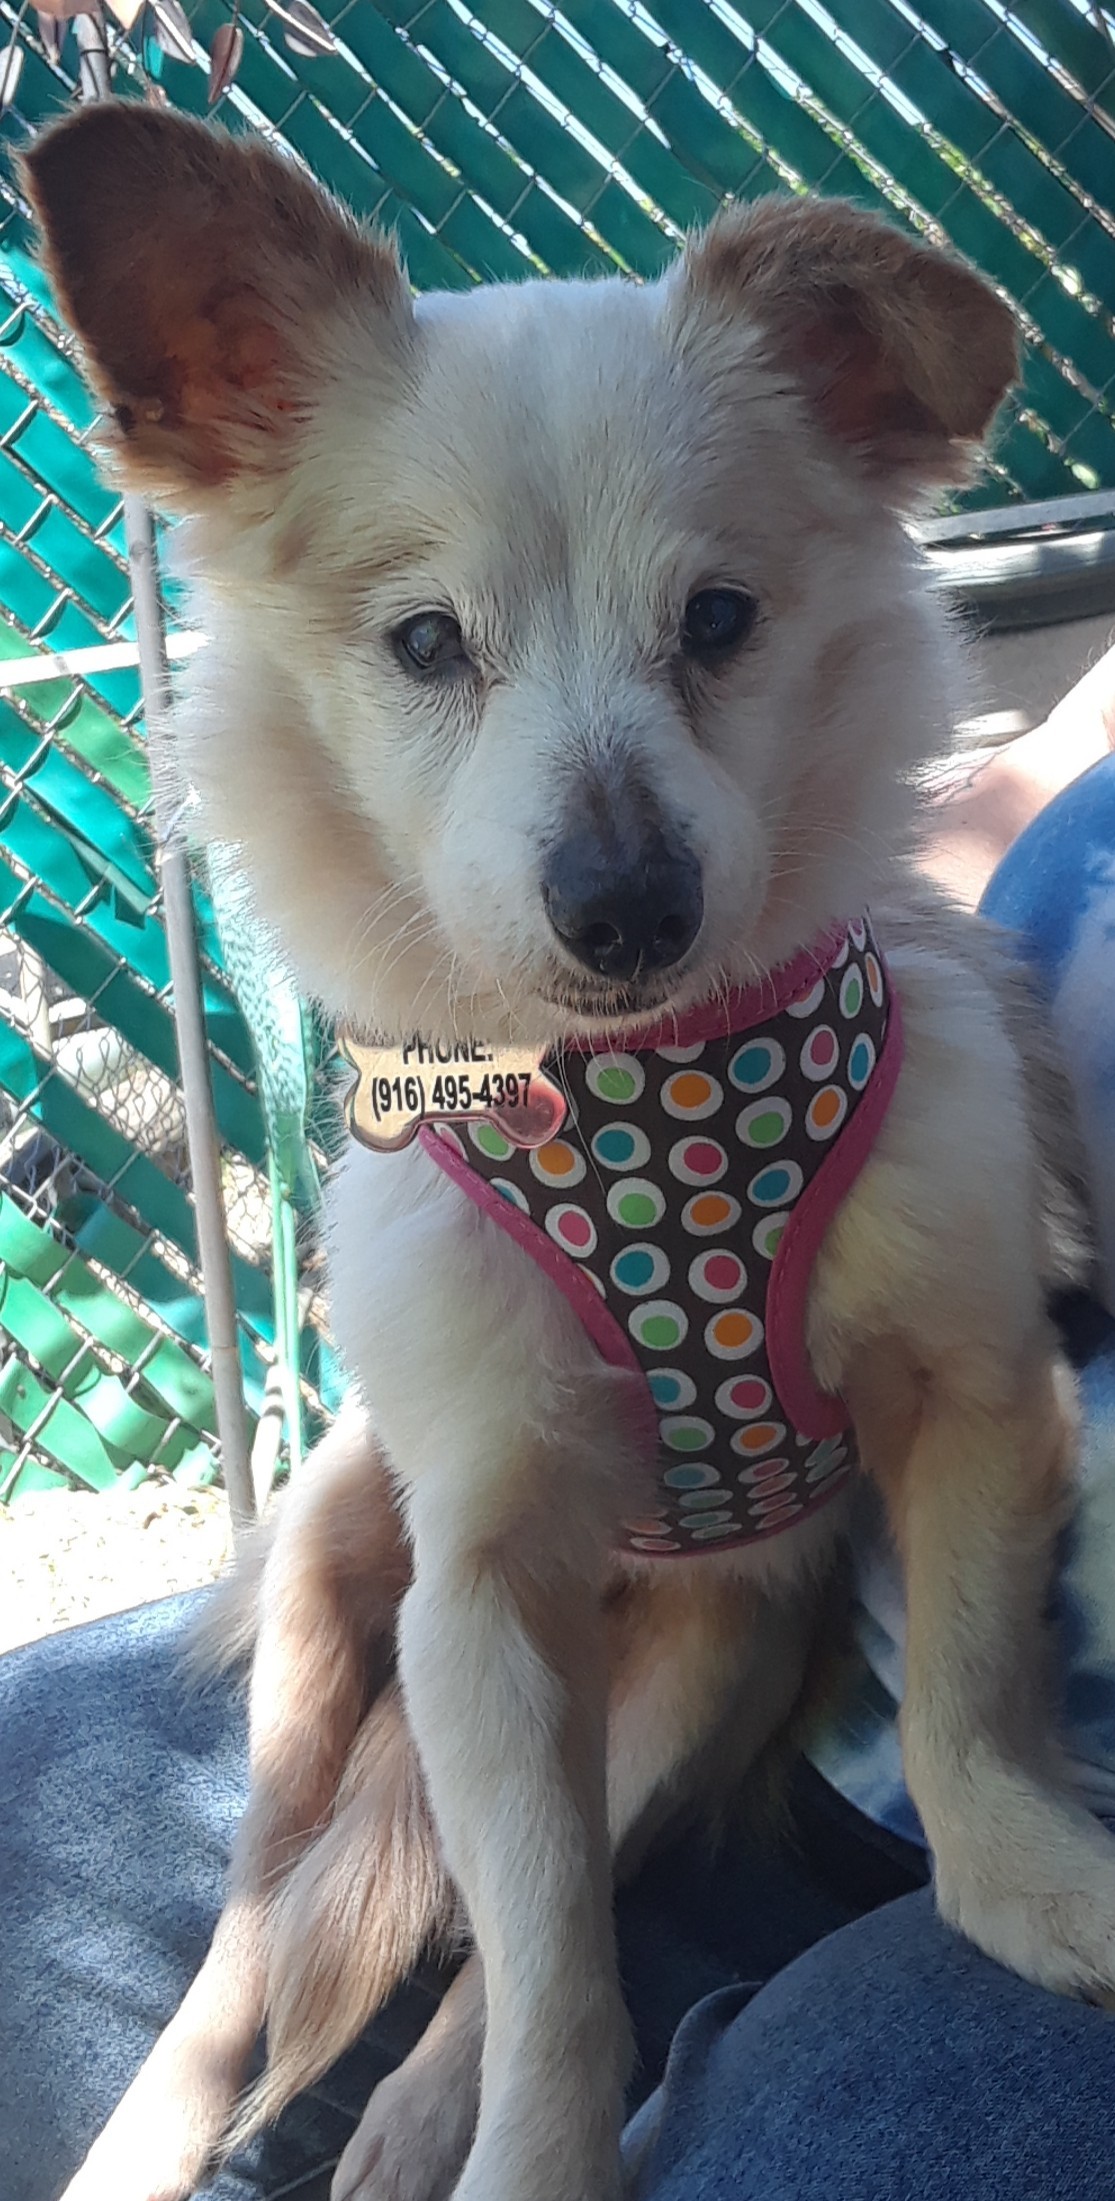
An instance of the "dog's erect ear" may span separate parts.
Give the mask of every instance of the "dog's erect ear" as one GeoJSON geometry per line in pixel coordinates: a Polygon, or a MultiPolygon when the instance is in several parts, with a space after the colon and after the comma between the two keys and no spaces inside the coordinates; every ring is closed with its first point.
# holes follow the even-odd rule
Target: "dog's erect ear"
{"type": "Polygon", "coordinates": [[[287,460],[303,422],[359,325],[375,326],[381,344],[404,345],[412,317],[409,292],[390,244],[363,232],[299,169],[258,141],[236,140],[191,120],[135,104],[107,103],[85,109],[45,134],[21,160],[23,182],[44,234],[45,258],[62,310],[83,342],[94,387],[115,416],[117,457],[128,483],[187,510],[239,474],[270,472],[287,460]]]}
{"type": "Polygon", "coordinates": [[[685,301],[744,316],[763,333],[767,355],[803,388],[828,433],[856,450],[873,473],[913,487],[960,480],[1018,370],[1018,336],[1012,312],[974,272],[875,216],[842,201],[772,198],[727,210],[687,247],[681,277],[685,301]]]}

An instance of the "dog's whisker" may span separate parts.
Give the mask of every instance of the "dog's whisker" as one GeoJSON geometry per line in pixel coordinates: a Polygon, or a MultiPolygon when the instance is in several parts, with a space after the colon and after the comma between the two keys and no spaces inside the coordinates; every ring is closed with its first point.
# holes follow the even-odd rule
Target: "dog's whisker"
{"type": "Polygon", "coordinates": [[[376,971],[378,984],[386,991],[387,983],[401,963],[409,956],[418,953],[437,933],[436,920],[427,912],[416,912],[394,933],[384,958],[376,960],[376,971]]]}
{"type": "Polygon", "coordinates": [[[344,953],[344,961],[355,963],[359,969],[365,951],[373,935],[392,913],[401,901],[413,896],[414,891],[409,881],[399,880],[390,884],[362,911],[354,922],[344,953]]]}

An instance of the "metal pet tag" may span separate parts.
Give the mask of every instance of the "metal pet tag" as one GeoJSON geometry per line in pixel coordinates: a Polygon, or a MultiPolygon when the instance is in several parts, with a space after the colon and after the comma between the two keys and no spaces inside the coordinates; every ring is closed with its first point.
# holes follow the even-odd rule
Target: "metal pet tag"
{"type": "Polygon", "coordinates": [[[518,1148],[537,1148],[547,1143],[558,1132],[567,1112],[565,1098],[541,1068],[541,1053],[489,1046],[481,1042],[435,1043],[414,1039],[400,1045],[366,1043],[344,1029],[337,1035],[341,1052],[358,1076],[346,1099],[347,1120],[354,1138],[375,1151],[392,1151],[408,1145],[423,1123],[454,1123],[487,1118],[518,1148]]]}

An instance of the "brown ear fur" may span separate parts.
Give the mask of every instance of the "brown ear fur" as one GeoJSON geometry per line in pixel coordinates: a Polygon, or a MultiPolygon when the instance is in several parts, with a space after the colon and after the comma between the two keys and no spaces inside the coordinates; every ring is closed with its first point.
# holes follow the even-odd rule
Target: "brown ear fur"
{"type": "Polygon", "coordinates": [[[839,200],[768,198],[750,207],[730,207],[689,245],[684,264],[685,295],[744,313],[762,329],[773,360],[800,381],[828,432],[857,450],[873,472],[928,483],[960,479],[1019,368],[1017,327],[1009,307],[973,271],[873,215],[839,200]]]}
{"type": "Polygon", "coordinates": [[[329,365],[330,331],[361,315],[402,331],[410,319],[409,295],[389,242],[365,233],[291,162],[256,140],[236,140],[194,121],[131,103],[112,102],[83,110],[44,134],[20,163],[24,185],[42,229],[47,266],[63,312],[83,341],[95,389],[115,414],[122,469],[134,485],[188,504],[236,474],[280,465],[329,365]]]}

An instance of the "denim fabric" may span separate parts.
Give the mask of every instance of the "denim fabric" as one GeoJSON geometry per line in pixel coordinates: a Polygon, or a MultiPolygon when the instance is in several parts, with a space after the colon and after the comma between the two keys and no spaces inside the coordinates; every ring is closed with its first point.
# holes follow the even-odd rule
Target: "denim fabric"
{"type": "Polygon", "coordinates": [[[1115,2190],[1111,2140],[1111,2097],[1115,2063],[1115,2017],[1025,1985],[943,1928],[925,1891],[899,1900],[823,1939],[752,1997],[735,1987],[707,1999],[685,2018],[674,2043],[664,2088],[635,2119],[626,2136],[631,2201],[1108,2201],[1115,2190]]]}
{"type": "MultiPolygon", "coordinates": [[[[233,1831],[247,1794],[246,1723],[241,1695],[226,1683],[196,1693],[182,1676],[180,1651],[194,1599],[172,1599],[104,1623],[75,1630],[0,1659],[0,2201],[53,2201],[176,2005],[204,1956],[220,1904],[233,1831]]],[[[414,2044],[433,2007],[433,1988],[420,1980],[376,2026],[355,2081],[345,2065],[300,2105],[279,2140],[269,2136],[208,2188],[215,2201],[249,2201],[303,2190],[303,2180],[337,2155],[372,2084],[414,2044]]]]}
{"type": "MultiPolygon", "coordinates": [[[[924,1872],[919,1853],[888,1838],[802,1767],[794,1801],[794,1835],[774,1842],[739,1832],[711,1859],[689,1841],[658,1854],[620,1901],[621,1960],[641,2053],[633,2103],[656,2082],[680,2021],[666,2083],[631,2132],[637,2201],[718,2201],[724,2195],[963,2199],[1110,2195],[1109,2100],[1115,2065],[1115,2020],[1025,1988],[941,1928],[917,1886],[924,1872]]],[[[53,2201],[199,1966],[219,1906],[233,1827],[246,1793],[243,1701],[225,1684],[194,1695],[179,1674],[178,1653],[194,1600],[178,1599],[62,1636],[0,1659],[0,2196],[3,2201],[53,2201]]],[[[326,2201],[329,2173],[372,2086],[421,2033],[441,1982],[432,1970],[411,1984],[335,2069],[206,2189],[214,2201],[326,2201]]]]}

